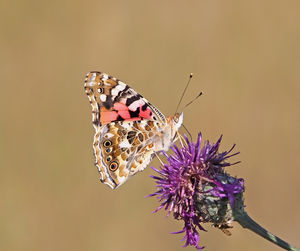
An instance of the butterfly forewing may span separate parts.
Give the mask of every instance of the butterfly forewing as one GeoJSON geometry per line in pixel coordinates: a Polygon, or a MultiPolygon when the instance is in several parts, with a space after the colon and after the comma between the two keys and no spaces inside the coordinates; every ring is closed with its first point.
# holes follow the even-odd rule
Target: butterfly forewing
{"type": "Polygon", "coordinates": [[[159,120],[165,123],[165,118],[162,113],[139,94],[123,82],[115,78],[104,73],[96,72],[89,72],[86,77],[85,82],[85,91],[90,101],[92,108],[92,119],[94,126],[99,126],[116,121],[149,119],[152,120],[159,120]]]}

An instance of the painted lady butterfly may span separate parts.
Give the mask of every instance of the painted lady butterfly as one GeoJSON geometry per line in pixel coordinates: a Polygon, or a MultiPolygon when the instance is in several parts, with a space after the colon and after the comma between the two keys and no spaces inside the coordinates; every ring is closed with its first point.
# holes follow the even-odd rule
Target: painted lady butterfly
{"type": "Polygon", "coordinates": [[[95,131],[93,146],[96,161],[96,165],[101,175],[101,181],[113,189],[121,185],[131,176],[145,169],[152,159],[156,152],[167,151],[173,142],[177,141],[178,135],[178,130],[182,123],[183,119],[183,114],[175,113],[175,115],[166,118],[159,110],[152,105],[144,98],[124,83],[117,79],[104,73],[94,71],[88,73],[85,80],[84,88],[92,107],[92,120],[95,131]]]}

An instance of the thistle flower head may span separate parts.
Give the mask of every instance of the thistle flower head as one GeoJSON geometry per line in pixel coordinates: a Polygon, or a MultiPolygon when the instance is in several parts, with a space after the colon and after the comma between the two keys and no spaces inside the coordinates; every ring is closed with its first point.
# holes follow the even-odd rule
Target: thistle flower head
{"type": "Polygon", "coordinates": [[[201,134],[199,134],[196,143],[191,142],[186,138],[186,145],[179,149],[175,144],[172,148],[174,153],[171,156],[164,153],[167,158],[167,162],[158,169],[153,168],[158,174],[158,176],[150,176],[156,180],[157,191],[149,196],[157,196],[161,204],[154,212],[164,208],[170,215],[172,212],[175,219],[184,221],[184,226],[182,230],[174,233],[185,233],[184,239],[185,243],[184,247],[190,245],[194,246],[198,249],[203,249],[199,245],[199,235],[198,230],[206,231],[201,224],[203,223],[210,222],[215,226],[222,229],[230,228],[229,223],[233,220],[232,211],[233,207],[243,207],[243,203],[242,194],[244,190],[244,180],[232,177],[225,172],[224,168],[237,163],[230,164],[227,159],[239,153],[230,154],[234,147],[234,145],[230,150],[219,153],[219,149],[222,137],[214,144],[210,144],[207,140],[201,148],[202,138],[201,134]]]}

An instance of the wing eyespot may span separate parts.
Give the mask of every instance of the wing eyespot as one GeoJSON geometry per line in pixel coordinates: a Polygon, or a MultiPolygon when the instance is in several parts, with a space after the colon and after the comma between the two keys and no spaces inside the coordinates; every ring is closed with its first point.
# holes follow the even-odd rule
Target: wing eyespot
{"type": "Polygon", "coordinates": [[[107,148],[105,151],[107,153],[109,153],[113,150],[111,148],[107,148]]]}
{"type": "Polygon", "coordinates": [[[107,162],[110,162],[112,159],[111,155],[110,157],[109,155],[106,159],[107,162]]]}
{"type": "Polygon", "coordinates": [[[113,172],[117,170],[119,166],[119,164],[115,161],[114,161],[110,163],[109,167],[110,171],[114,171],[113,172]]]}
{"type": "Polygon", "coordinates": [[[109,140],[105,140],[103,143],[104,148],[105,147],[108,147],[112,145],[112,142],[109,140]]]}

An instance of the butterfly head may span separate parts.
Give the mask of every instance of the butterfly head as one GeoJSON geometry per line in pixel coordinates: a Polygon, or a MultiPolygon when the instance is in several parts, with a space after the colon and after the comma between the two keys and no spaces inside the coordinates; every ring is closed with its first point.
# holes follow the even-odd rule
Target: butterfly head
{"type": "Polygon", "coordinates": [[[176,129],[178,130],[182,124],[183,122],[183,112],[181,113],[175,113],[175,114],[172,118],[172,120],[176,129]]]}

